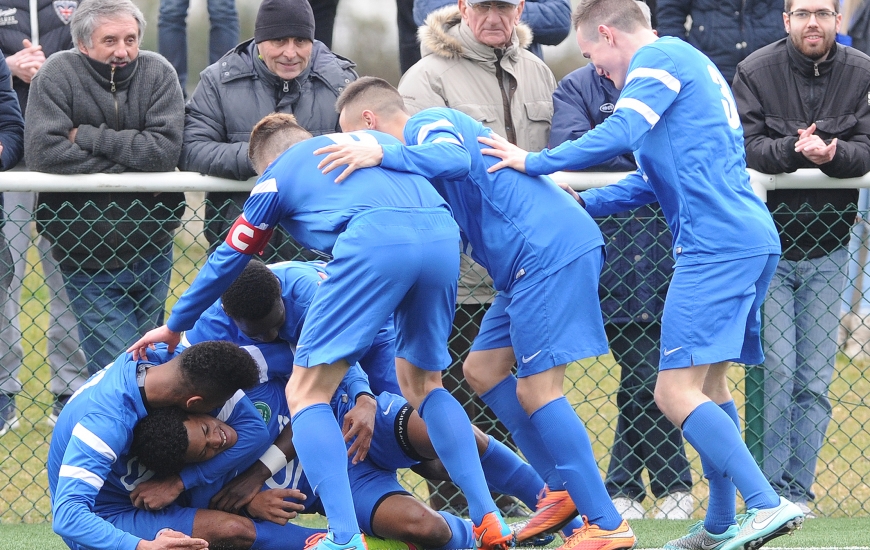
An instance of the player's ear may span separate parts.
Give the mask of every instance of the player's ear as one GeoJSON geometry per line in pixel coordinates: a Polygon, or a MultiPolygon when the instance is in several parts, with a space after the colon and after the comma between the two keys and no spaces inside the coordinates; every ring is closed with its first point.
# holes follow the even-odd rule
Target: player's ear
{"type": "Polygon", "coordinates": [[[365,123],[366,129],[377,129],[377,116],[373,111],[369,110],[363,110],[362,114],[363,122],[365,123]]]}
{"type": "Polygon", "coordinates": [[[196,410],[196,407],[204,402],[204,397],[197,395],[195,395],[188,398],[185,403],[185,410],[196,410]]]}

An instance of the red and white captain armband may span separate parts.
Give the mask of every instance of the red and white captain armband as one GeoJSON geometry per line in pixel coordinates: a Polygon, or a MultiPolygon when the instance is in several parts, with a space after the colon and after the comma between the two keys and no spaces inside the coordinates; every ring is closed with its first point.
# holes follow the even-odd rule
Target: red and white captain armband
{"type": "Polygon", "coordinates": [[[259,459],[269,470],[273,476],[278,472],[285,468],[288,462],[284,453],[277,446],[273,444],[267,450],[259,459]]]}
{"type": "Polygon", "coordinates": [[[254,226],[245,219],[244,215],[240,215],[230,229],[225,240],[228,245],[239,253],[248,255],[261,254],[269,240],[273,232],[273,228],[264,229],[254,226]]]}

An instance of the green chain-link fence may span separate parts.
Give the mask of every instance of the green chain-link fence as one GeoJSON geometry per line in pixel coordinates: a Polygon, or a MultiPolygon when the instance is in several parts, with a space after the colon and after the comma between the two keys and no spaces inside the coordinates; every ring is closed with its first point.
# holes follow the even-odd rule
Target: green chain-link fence
{"type": "MultiPolygon", "coordinates": [[[[0,437],[0,523],[37,522],[48,520],[50,511],[45,462],[52,431],[51,423],[56,397],[69,392],[68,383],[76,384],[73,370],[81,369],[85,361],[79,350],[74,317],[70,317],[63,302],[52,301],[35,229],[26,205],[7,204],[6,235],[24,232],[9,243],[12,259],[20,262],[20,312],[17,316],[20,339],[14,327],[1,334],[0,390],[13,398],[17,425],[0,437]],[[50,365],[49,356],[62,358],[50,365]],[[61,306],[52,313],[49,303],[61,306]]],[[[669,427],[654,420],[655,411],[638,403],[649,403],[650,378],[632,376],[632,369],[619,367],[611,354],[569,365],[566,393],[588,430],[603,475],[609,468],[619,413],[618,401],[625,411],[622,449],[615,453],[623,462],[610,469],[622,480],[623,492],[635,497],[640,490],[624,479],[640,479],[648,494],[643,503],[651,518],[655,513],[664,486],[681,487],[679,447],[667,444],[669,427]],[[619,392],[621,375],[626,377],[625,387],[619,392]],[[651,480],[647,466],[656,472],[651,480]]],[[[870,407],[870,377],[864,371],[870,360],[870,318],[865,322],[858,308],[846,317],[838,340],[830,344],[837,358],[829,393],[833,418],[827,429],[816,470],[814,511],[825,516],[858,516],[870,513],[870,407]]],[[[475,424],[497,437],[506,438],[504,430],[462,381],[460,358],[467,352],[491,295],[480,273],[465,274],[450,347],[456,361],[446,374],[445,385],[457,393],[475,424]]],[[[189,284],[206,256],[208,245],[203,233],[204,211],[201,193],[188,193],[188,208],[174,238],[174,255],[167,311],[189,284]]],[[[746,439],[758,457],[763,456],[765,410],[770,411],[771,401],[765,394],[765,366],[736,367],[729,370],[737,405],[746,424],[746,439]]],[[[645,323],[656,318],[655,307],[634,316],[632,322],[609,326],[610,339],[623,338],[623,363],[638,362],[643,350],[657,349],[655,326],[645,323]]],[[[453,507],[461,511],[464,504],[447,485],[431,485],[410,472],[402,472],[405,484],[423,499],[433,493],[432,505],[453,507]]],[[[699,516],[706,504],[707,489],[697,454],[688,446],[684,447],[691,475],[694,513],[699,516]]],[[[608,235],[611,243],[638,242],[638,231],[653,231],[657,239],[661,221],[634,215],[641,225],[630,228],[625,218],[608,235]]],[[[651,279],[648,273],[632,279],[631,270],[613,269],[613,296],[638,296],[637,286],[651,279]]],[[[625,257],[648,270],[652,248],[625,257]]],[[[16,310],[10,299],[1,314],[9,321],[16,310]]],[[[498,500],[506,510],[515,505],[509,500],[498,500]]],[[[867,258],[860,246],[852,256],[867,258]]],[[[479,266],[464,264],[467,270],[480,270],[479,266]]],[[[810,346],[824,347],[821,339],[810,346]]]]}

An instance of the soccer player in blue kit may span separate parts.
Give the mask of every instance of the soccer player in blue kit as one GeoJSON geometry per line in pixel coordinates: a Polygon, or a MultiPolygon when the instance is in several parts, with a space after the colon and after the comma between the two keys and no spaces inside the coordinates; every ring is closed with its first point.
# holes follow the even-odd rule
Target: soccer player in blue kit
{"type": "Polygon", "coordinates": [[[657,38],[633,0],[583,0],[574,14],[578,45],[585,56],[622,91],[614,112],[607,120],[577,140],[531,155],[501,140],[481,140],[493,149],[483,151],[503,159],[490,170],[509,167],[532,174],[546,174],[565,169],[580,169],[633,150],[640,169],[614,185],[582,192],[578,199],[593,216],[600,216],[659,201],[673,235],[676,263],[663,314],[660,370],[655,391],[656,403],[698,452],[711,489],[706,521],[693,527],[688,535],[667,544],[665,548],[691,550],[752,550],[773,538],[799,529],[804,517],[795,504],[779,497],[764,477],[741,437],[738,415],[725,376],[730,361],[758,365],[763,359],[760,337],[760,309],[781,251],[774,223],[763,202],[753,194],[745,167],[742,130],[735,102],[727,83],[708,58],[678,38],[657,38]],[[735,518],[736,490],[740,490],[747,507],[747,515],[735,518]]]}
{"type": "Polygon", "coordinates": [[[554,491],[571,498],[543,500],[519,538],[560,528],[580,512],[585,519],[571,526],[563,549],[611,550],[634,547],[636,536],[614,507],[601,480],[586,429],[562,391],[568,362],[608,353],[597,290],[603,259],[603,238],[593,219],[549,178],[535,178],[510,170],[491,175],[486,169],[496,161],[481,154],[477,136],[489,136],[489,130],[462,112],[445,108],[427,109],[409,117],[399,92],[384,80],[365,76],[347,87],[337,102],[342,128],[347,131],[369,128],[385,131],[406,144],[344,144],[330,146],[314,153],[329,153],[319,164],[327,172],[347,166],[335,181],[342,181],[357,168],[375,166],[424,175],[448,202],[476,261],[485,266],[499,292],[486,314],[464,365],[465,378],[508,428],[524,455],[554,491]],[[516,362],[517,376],[511,372],[516,362]]]}
{"type": "Polygon", "coordinates": [[[446,347],[454,310],[459,260],[459,232],[446,204],[423,178],[376,168],[357,175],[341,187],[319,172],[313,151],[337,140],[395,141],[385,134],[371,133],[325,135],[314,138],[289,115],[271,114],[253,129],[249,147],[252,163],[261,176],[240,216],[175,307],[167,324],[148,333],[130,348],[141,353],[153,342],[178,343],[181,331],[192,327],[198,316],[218,298],[252,257],[264,247],[275,224],[279,223],[305,246],[334,256],[326,268],[328,276],[321,284],[310,307],[296,348],[294,368],[286,392],[292,416],[293,442],[311,484],[318,489],[329,523],[330,535],[316,544],[318,549],[365,549],[365,543],[356,520],[345,462],[345,443],[328,403],[349,365],[356,363],[391,313],[395,315],[397,338],[396,370],[403,395],[423,417],[434,445],[449,474],[466,495],[478,545],[487,550],[509,547],[514,538],[492,499],[481,468],[470,423],[460,404],[441,385],[441,371],[451,362],[446,347]]]}
{"type": "MultiPolygon", "coordinates": [[[[203,549],[208,542],[235,544],[252,543],[257,534],[250,521],[221,512],[155,504],[137,492],[151,475],[129,453],[134,426],[154,408],[177,406],[192,412],[220,415],[242,433],[232,449],[214,461],[186,468],[179,477],[187,489],[208,485],[224,477],[235,462],[253,460],[262,453],[266,430],[252,404],[239,390],[257,384],[257,367],[249,354],[229,342],[208,342],[170,353],[165,347],[149,351],[146,357],[134,360],[127,353],[88,380],[71,398],[58,419],[48,454],[47,466],[53,516],[53,528],[71,549],[110,550],[159,550],[173,548],[203,549]]],[[[180,490],[167,500],[174,500],[180,490]]]]}

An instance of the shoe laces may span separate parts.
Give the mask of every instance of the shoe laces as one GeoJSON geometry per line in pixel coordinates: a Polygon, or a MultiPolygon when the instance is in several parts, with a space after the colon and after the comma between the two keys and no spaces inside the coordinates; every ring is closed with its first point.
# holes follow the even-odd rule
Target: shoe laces
{"type": "Polygon", "coordinates": [[[328,536],[328,532],[320,532],[313,534],[306,539],[304,547],[304,550],[307,550],[317,545],[317,544],[328,536]]]}
{"type": "Polygon", "coordinates": [[[564,546],[570,546],[577,542],[578,540],[582,540],[586,535],[591,527],[592,527],[588,520],[588,516],[582,515],[583,526],[574,530],[572,534],[565,540],[564,546]]]}

